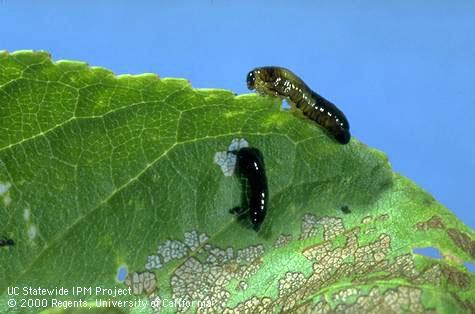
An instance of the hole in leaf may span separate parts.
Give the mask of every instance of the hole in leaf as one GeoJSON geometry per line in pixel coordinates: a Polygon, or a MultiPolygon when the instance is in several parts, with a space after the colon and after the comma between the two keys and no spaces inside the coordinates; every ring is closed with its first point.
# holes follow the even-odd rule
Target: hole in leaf
{"type": "Polygon", "coordinates": [[[415,248],[413,249],[413,253],[420,255],[426,256],[431,258],[440,259],[442,258],[442,256],[440,252],[437,248],[433,247],[424,247],[422,248],[415,248]]]}
{"type": "Polygon", "coordinates": [[[118,269],[117,278],[118,281],[124,281],[128,273],[127,268],[124,266],[123,266],[118,269]]]}
{"type": "Polygon", "coordinates": [[[464,262],[464,266],[466,267],[469,272],[474,273],[475,273],[475,264],[474,264],[470,262],[464,262]]]}
{"type": "Polygon", "coordinates": [[[286,99],[283,99],[282,102],[282,108],[285,109],[290,109],[291,107],[286,99]]]}

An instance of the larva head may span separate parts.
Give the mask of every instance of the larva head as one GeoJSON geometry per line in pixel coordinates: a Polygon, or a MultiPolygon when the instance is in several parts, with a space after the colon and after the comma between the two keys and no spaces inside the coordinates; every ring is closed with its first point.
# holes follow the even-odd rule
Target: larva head
{"type": "Polygon", "coordinates": [[[255,85],[256,77],[255,70],[251,70],[247,75],[247,79],[246,80],[248,89],[250,90],[254,90],[255,89],[255,85]]]}
{"type": "Polygon", "coordinates": [[[281,67],[269,66],[265,66],[256,68],[249,72],[247,76],[247,84],[249,89],[253,90],[255,89],[257,93],[267,95],[279,97],[285,97],[284,93],[281,89],[285,86],[284,83],[289,80],[297,79],[293,73],[286,69],[281,67]]]}

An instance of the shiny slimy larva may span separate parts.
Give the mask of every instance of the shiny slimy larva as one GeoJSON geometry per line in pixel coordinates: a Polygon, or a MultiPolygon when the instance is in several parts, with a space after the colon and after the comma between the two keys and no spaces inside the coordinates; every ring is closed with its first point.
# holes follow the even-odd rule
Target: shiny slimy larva
{"type": "Polygon", "coordinates": [[[261,225],[266,215],[268,202],[268,191],[267,178],[265,172],[263,157],[260,151],[256,148],[244,147],[235,152],[237,158],[236,163],[236,171],[242,182],[244,198],[240,208],[233,209],[235,212],[240,213],[248,212],[255,231],[259,231],[261,225]]]}
{"type": "Polygon", "coordinates": [[[333,135],[337,141],[342,144],[346,144],[350,141],[351,135],[349,131],[349,124],[344,114],[335,105],[312,90],[297,76],[289,70],[281,67],[268,66],[255,68],[247,74],[247,85],[249,89],[255,90],[259,93],[278,97],[285,98],[293,105],[301,110],[305,116],[311,119],[320,125],[333,135]]]}

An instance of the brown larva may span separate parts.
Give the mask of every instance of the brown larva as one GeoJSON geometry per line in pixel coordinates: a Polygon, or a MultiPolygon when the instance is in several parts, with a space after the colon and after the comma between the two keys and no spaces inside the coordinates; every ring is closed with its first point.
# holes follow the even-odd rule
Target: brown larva
{"type": "Polygon", "coordinates": [[[269,66],[256,68],[249,72],[247,76],[247,85],[249,89],[255,90],[259,93],[284,98],[288,100],[293,105],[301,110],[305,116],[319,124],[335,137],[336,140],[342,144],[347,144],[350,140],[349,124],[344,114],[335,105],[312,90],[297,76],[289,70],[281,67],[269,66]]]}

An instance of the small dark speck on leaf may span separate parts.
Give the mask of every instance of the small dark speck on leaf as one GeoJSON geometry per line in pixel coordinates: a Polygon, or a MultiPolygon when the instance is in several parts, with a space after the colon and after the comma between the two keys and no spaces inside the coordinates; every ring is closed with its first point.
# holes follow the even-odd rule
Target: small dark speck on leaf
{"type": "Polygon", "coordinates": [[[347,206],[346,205],[341,207],[341,211],[345,214],[347,214],[351,213],[351,209],[347,206]]]}
{"type": "Polygon", "coordinates": [[[7,246],[14,246],[14,244],[15,244],[13,240],[8,238],[3,237],[1,238],[0,239],[0,247],[7,246]]]}

